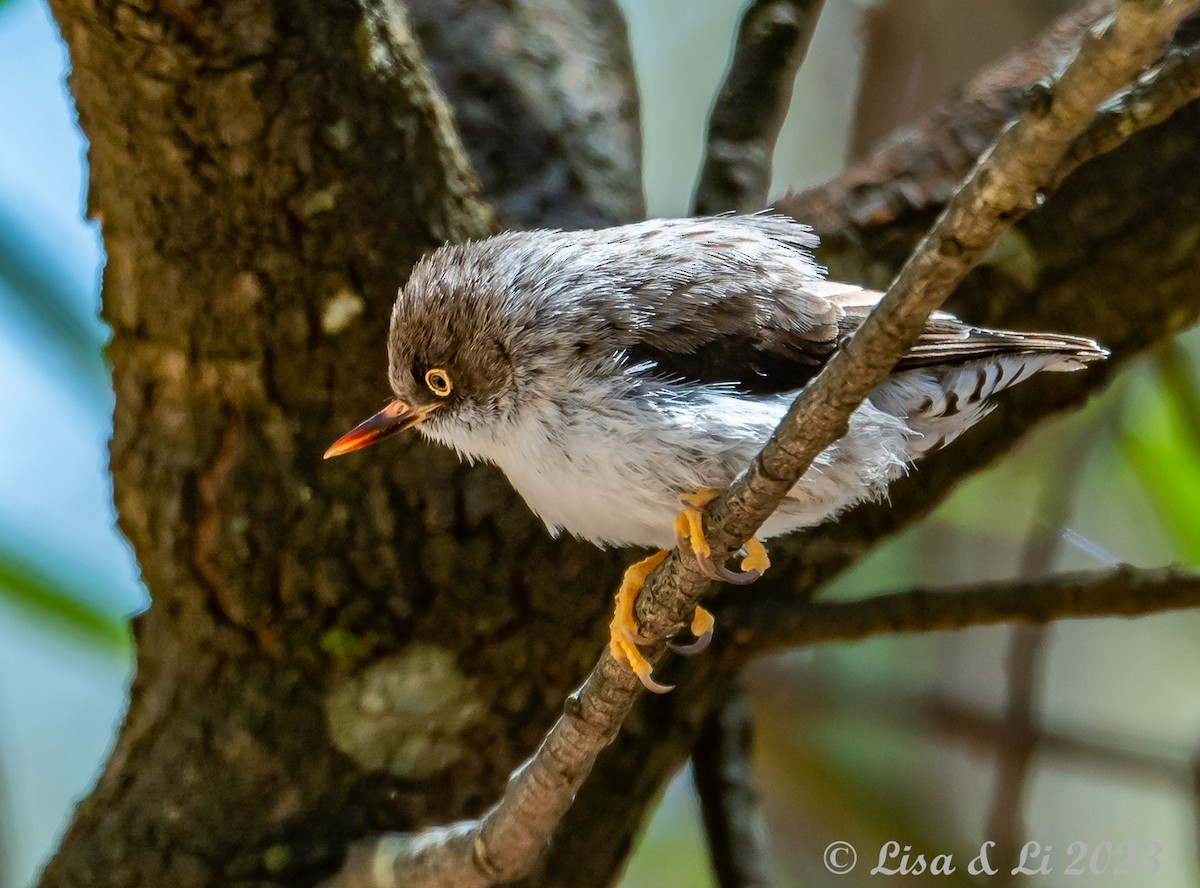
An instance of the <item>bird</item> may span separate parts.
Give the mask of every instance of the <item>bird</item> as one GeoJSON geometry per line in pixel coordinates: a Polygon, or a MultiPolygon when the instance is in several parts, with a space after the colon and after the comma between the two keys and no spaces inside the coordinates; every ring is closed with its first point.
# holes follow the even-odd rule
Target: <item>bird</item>
{"type": "MultiPolygon", "coordinates": [[[[1109,355],[1095,340],[1078,336],[986,329],[936,311],[916,342],[852,414],[845,434],[822,452],[745,549],[740,571],[711,563],[698,517],[708,501],[748,466],[801,391],[882,297],[880,292],[828,280],[812,253],[819,243],[811,228],[788,216],[766,213],[655,220],[600,229],[507,231],[484,239],[444,245],[418,262],[394,302],[387,341],[391,402],[332,444],[324,457],[344,455],[411,428],[469,460],[496,464],[553,535],[567,532],[601,546],[652,546],[660,551],[628,568],[618,591],[609,648],[653,692],[671,689],[653,680],[632,607],[645,579],[673,545],[688,546],[708,577],[733,582],[752,582],[770,565],[761,540],[819,523],[862,501],[876,499],[918,459],[945,446],[991,411],[991,396],[1042,371],[1073,371],[1109,355]]],[[[712,615],[699,606],[690,628],[697,642],[676,649],[695,654],[712,635],[712,615]]]]}

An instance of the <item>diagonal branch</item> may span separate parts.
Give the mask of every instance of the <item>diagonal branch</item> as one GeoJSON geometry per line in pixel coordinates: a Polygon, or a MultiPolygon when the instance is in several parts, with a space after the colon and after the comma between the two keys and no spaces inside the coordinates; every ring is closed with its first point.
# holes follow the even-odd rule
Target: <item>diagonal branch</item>
{"type": "Polygon", "coordinates": [[[795,76],[807,52],[824,0],[754,0],[743,14],[730,66],[710,116],[706,151],[693,204],[695,215],[713,214],[733,210],[747,212],[765,207],[770,182],[774,149],[791,98],[795,76]]]}
{"type": "Polygon", "coordinates": [[[1044,199],[1073,139],[1083,130],[1100,104],[1155,60],[1178,21],[1200,4],[1125,1],[1103,27],[1087,35],[1077,54],[1058,79],[1045,85],[1022,116],[1003,131],[997,141],[974,168],[860,330],[844,344],[803,393],[745,475],[712,503],[704,518],[715,559],[729,554],[754,533],[821,451],[844,432],[850,415],[919,335],[927,319],[986,252],[999,234],[1044,199]]]}
{"type": "MultiPolygon", "coordinates": [[[[872,315],[804,392],[750,468],[709,507],[704,523],[715,561],[723,561],[758,529],[819,453],[843,432],[850,413],[888,372],[937,307],[1009,224],[1029,211],[1053,183],[1053,175],[1073,138],[1082,131],[1100,104],[1156,58],[1180,18],[1200,5],[1200,0],[1168,2],[1125,0],[1103,27],[1088,35],[1079,51],[1038,102],[1009,127],[971,173],[872,315]]],[[[479,888],[529,873],[600,753],[610,743],[642,689],[636,677],[605,650],[581,689],[568,699],[567,706],[532,758],[514,773],[501,800],[480,819],[412,836],[385,836],[358,847],[331,884],[340,888],[446,885],[479,888]]],[[[664,640],[680,629],[708,582],[693,560],[675,550],[649,579],[637,603],[640,633],[658,641],[652,654],[661,655],[664,640]]]]}
{"type": "Polygon", "coordinates": [[[1168,569],[1143,570],[1125,566],[1116,570],[1064,575],[1053,578],[980,584],[958,589],[913,590],[848,602],[788,602],[777,597],[749,599],[720,611],[722,623],[731,628],[737,644],[761,651],[780,650],[823,643],[856,641],[883,634],[956,630],[970,627],[1010,623],[1038,626],[1065,618],[1133,617],[1200,606],[1200,575],[1168,569]]]}

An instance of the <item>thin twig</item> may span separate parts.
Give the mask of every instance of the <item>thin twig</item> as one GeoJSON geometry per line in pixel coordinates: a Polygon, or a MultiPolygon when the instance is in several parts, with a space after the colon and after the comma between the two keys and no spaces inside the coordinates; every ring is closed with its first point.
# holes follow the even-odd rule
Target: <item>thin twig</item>
{"type": "MultiPolygon", "coordinates": [[[[1124,86],[1161,53],[1164,42],[1182,16],[1200,5],[1200,0],[1123,0],[1111,21],[1087,37],[1075,57],[1037,103],[1008,128],[970,174],[874,312],[806,390],[749,469],[709,507],[703,524],[715,561],[723,561],[758,529],[819,453],[844,432],[850,413],[885,376],[924,326],[926,319],[981,257],[1002,230],[1033,207],[1038,195],[1046,192],[1071,140],[1081,132],[1102,101],[1124,86]]],[[[336,888],[433,888],[480,888],[529,873],[600,753],[611,741],[643,688],[631,671],[615,661],[606,648],[581,689],[575,693],[533,757],[513,774],[501,800],[480,819],[414,835],[387,835],[358,846],[330,884],[336,888]]],[[[695,607],[708,581],[694,560],[675,550],[649,578],[636,607],[640,634],[658,641],[649,652],[655,660],[695,607]]]]}
{"type": "Polygon", "coordinates": [[[807,52],[824,0],[754,0],[743,15],[730,65],[709,120],[706,152],[693,204],[695,215],[708,215],[732,210],[753,212],[766,206],[775,147],[791,98],[795,76],[807,52]]]}
{"type": "MultiPolygon", "coordinates": [[[[773,152],[790,103],[795,77],[806,55],[824,0],[754,0],[743,13],[731,62],[710,117],[705,156],[694,199],[693,215],[707,215],[732,210],[748,212],[765,206],[771,179],[773,152]]],[[[700,803],[709,854],[717,884],[723,888],[764,888],[771,884],[766,833],[750,771],[751,716],[740,688],[727,703],[708,716],[692,754],[693,781],[700,803]]]]}
{"type": "MultiPolygon", "coordinates": [[[[979,705],[939,693],[915,692],[907,688],[870,685],[827,675],[807,673],[801,681],[793,674],[788,681],[766,685],[761,680],[756,684],[767,687],[765,704],[781,711],[803,710],[807,718],[814,721],[835,713],[839,718],[852,717],[870,720],[872,728],[908,732],[926,742],[932,734],[943,740],[961,743],[982,757],[1011,742],[1005,721],[979,705]]],[[[1034,740],[1041,756],[1076,769],[1092,768],[1110,779],[1120,776],[1139,781],[1152,781],[1177,790],[1190,781],[1192,767],[1186,747],[1136,735],[1099,730],[1095,726],[1048,728],[1034,728],[1034,740]]]]}
{"type": "Polygon", "coordinates": [[[1200,575],[1168,569],[1143,570],[1125,566],[1112,570],[1061,575],[1054,577],[973,585],[963,588],[931,590],[920,589],[846,602],[790,602],[777,596],[744,599],[720,610],[721,622],[736,644],[760,652],[825,643],[855,641],[879,635],[950,630],[1007,623],[1039,625],[1066,618],[1135,617],[1166,611],[1200,607],[1200,575]]]}
{"type": "Polygon", "coordinates": [[[692,753],[693,781],[700,804],[705,833],[716,882],[719,888],[767,888],[771,885],[770,862],[765,826],[751,772],[750,757],[753,731],[751,715],[740,686],[733,696],[707,719],[692,753]]]}
{"type": "MultiPolygon", "coordinates": [[[[1016,885],[1017,850],[1024,845],[1026,804],[1031,766],[1037,746],[1038,721],[1036,710],[1039,689],[1042,683],[1048,632],[1047,626],[1014,626],[1010,636],[1006,668],[1007,694],[1004,717],[1006,742],[998,748],[992,802],[986,835],[994,841],[1002,863],[1001,884],[1016,885]]],[[[1058,454],[1046,473],[1036,515],[1039,520],[1029,532],[1022,556],[1020,576],[1028,580],[1038,580],[1050,573],[1061,548],[1060,528],[1065,525],[1090,452],[1090,444],[1098,440],[1095,434],[1082,434],[1084,453],[1079,453],[1076,441],[1060,443],[1058,454]],[[1049,533],[1039,528],[1043,521],[1050,525],[1049,533]]]]}

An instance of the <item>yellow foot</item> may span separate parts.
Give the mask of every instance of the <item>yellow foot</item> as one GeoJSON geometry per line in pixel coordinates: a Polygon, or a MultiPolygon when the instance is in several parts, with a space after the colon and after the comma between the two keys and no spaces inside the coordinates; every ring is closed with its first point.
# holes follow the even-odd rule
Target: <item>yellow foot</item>
{"type": "Polygon", "coordinates": [[[704,535],[702,523],[702,512],[721,491],[717,488],[702,488],[694,493],[681,495],[679,499],[684,508],[674,521],[677,545],[681,548],[685,540],[693,553],[702,571],[710,578],[740,585],[748,584],[758,579],[771,564],[763,544],[755,537],[744,544],[746,555],[741,564],[742,572],[733,571],[723,566],[714,564],[711,559],[711,549],[704,535]]]}
{"type": "Polygon", "coordinates": [[[651,676],[652,666],[638,649],[637,645],[646,641],[638,634],[634,605],[647,577],[664,559],[668,553],[665,549],[630,566],[625,573],[615,599],[615,613],[610,625],[610,652],[617,661],[627,664],[647,689],[656,693],[666,693],[673,687],[657,683],[651,676]]]}
{"type": "Polygon", "coordinates": [[[673,523],[678,545],[679,540],[686,540],[698,559],[706,559],[712,554],[703,531],[702,514],[707,505],[721,492],[719,488],[706,487],[698,490],[694,493],[680,495],[678,499],[683,508],[673,523]]]}
{"type": "Polygon", "coordinates": [[[696,640],[686,645],[672,643],[668,646],[679,655],[690,656],[700,653],[707,648],[712,638],[715,621],[711,612],[701,606],[697,606],[694,612],[690,630],[696,640]]]}
{"type": "Polygon", "coordinates": [[[761,576],[769,568],[771,563],[767,552],[761,541],[757,537],[753,537],[744,544],[746,555],[741,564],[741,569],[748,572],[755,571],[761,576]]]}

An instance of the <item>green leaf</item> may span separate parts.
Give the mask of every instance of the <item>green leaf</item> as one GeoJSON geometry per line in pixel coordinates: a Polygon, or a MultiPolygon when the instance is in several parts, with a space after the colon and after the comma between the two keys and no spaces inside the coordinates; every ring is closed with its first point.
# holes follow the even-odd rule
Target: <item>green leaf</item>
{"type": "Polygon", "coordinates": [[[1186,370],[1172,360],[1160,364],[1158,386],[1140,386],[1130,391],[1129,410],[1123,418],[1120,445],[1121,450],[1147,494],[1163,525],[1183,557],[1193,564],[1200,563],[1200,464],[1196,459],[1197,445],[1195,390],[1187,382],[1186,370]]]}
{"type": "Polygon", "coordinates": [[[36,561],[0,539],[0,600],[10,603],[36,621],[60,629],[101,652],[124,654],[130,649],[131,641],[127,617],[92,600],[95,596],[78,582],[72,582],[60,577],[43,562],[36,561]]]}

